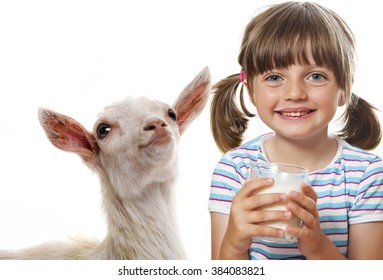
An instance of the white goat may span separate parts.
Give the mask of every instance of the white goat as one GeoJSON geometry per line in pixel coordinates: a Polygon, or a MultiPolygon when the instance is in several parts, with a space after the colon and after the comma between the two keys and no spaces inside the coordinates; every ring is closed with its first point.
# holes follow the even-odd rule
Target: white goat
{"type": "Polygon", "coordinates": [[[180,136],[191,122],[196,118],[206,105],[210,88],[210,74],[208,68],[204,68],[179,96],[173,107],[159,101],[155,101],[144,98],[129,98],[106,108],[100,115],[94,126],[93,133],[88,132],[81,124],[69,117],[46,109],[39,109],[39,120],[52,144],[62,150],[77,153],[89,167],[99,175],[102,192],[103,206],[106,213],[107,227],[107,235],[103,241],[90,240],[75,240],[71,242],[53,241],[25,249],[0,251],[0,259],[173,259],[183,259],[185,256],[177,225],[173,198],[173,188],[177,175],[177,149],[180,136]]]}

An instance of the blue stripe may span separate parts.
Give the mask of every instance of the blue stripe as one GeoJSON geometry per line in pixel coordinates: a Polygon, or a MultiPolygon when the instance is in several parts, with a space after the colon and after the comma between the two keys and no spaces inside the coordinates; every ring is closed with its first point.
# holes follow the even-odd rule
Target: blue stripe
{"type": "Polygon", "coordinates": [[[363,197],[366,198],[382,198],[383,196],[383,191],[367,191],[363,197]]]}
{"type": "Polygon", "coordinates": [[[226,188],[226,189],[234,191],[236,193],[238,193],[239,189],[232,185],[228,185],[228,184],[221,181],[212,181],[212,186],[220,187],[222,188],[226,188]]]}
{"type": "Polygon", "coordinates": [[[344,202],[334,203],[333,202],[329,203],[329,202],[317,204],[317,208],[320,210],[325,208],[327,209],[331,209],[338,210],[340,208],[346,208],[350,206],[346,201],[342,201],[344,202]]]}
{"type": "Polygon", "coordinates": [[[362,205],[358,205],[353,208],[353,210],[365,210],[372,211],[379,210],[383,210],[383,204],[360,204],[362,205]]]}
{"type": "Polygon", "coordinates": [[[347,234],[348,232],[348,228],[326,228],[324,229],[321,230],[327,235],[328,234],[347,234]]]}
{"type": "Polygon", "coordinates": [[[337,221],[347,221],[348,218],[347,215],[324,215],[326,216],[321,216],[320,218],[320,222],[325,222],[332,221],[336,222],[337,221]]]}
{"type": "MultiPolygon", "coordinates": [[[[253,252],[254,253],[260,253],[263,255],[267,256],[267,258],[272,259],[286,259],[295,258],[300,257],[298,256],[305,257],[301,255],[286,254],[282,254],[270,253],[270,252],[257,247],[252,247],[249,249],[249,253],[253,252]]],[[[252,259],[256,259],[255,257],[250,255],[251,260],[252,259]]],[[[279,243],[278,245],[280,245],[279,243]]]]}
{"type": "Polygon", "coordinates": [[[211,194],[210,197],[212,199],[227,201],[231,201],[232,200],[232,196],[223,195],[217,194],[211,194]]]}

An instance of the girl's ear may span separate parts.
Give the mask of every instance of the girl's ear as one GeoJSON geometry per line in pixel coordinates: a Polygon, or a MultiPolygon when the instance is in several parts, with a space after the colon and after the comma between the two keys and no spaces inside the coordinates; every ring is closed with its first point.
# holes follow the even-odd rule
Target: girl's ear
{"type": "Polygon", "coordinates": [[[256,103],[255,99],[256,101],[255,92],[250,92],[248,88],[247,89],[249,93],[249,96],[250,100],[255,107],[256,107],[256,103]]]}
{"type": "Polygon", "coordinates": [[[250,100],[255,107],[256,105],[255,99],[255,95],[254,91],[251,90],[248,83],[247,77],[246,77],[241,81],[244,87],[248,94],[250,100]]]}
{"type": "Polygon", "coordinates": [[[346,101],[346,95],[344,90],[341,90],[341,91],[338,98],[338,106],[340,107],[344,105],[345,105],[346,101]]]}

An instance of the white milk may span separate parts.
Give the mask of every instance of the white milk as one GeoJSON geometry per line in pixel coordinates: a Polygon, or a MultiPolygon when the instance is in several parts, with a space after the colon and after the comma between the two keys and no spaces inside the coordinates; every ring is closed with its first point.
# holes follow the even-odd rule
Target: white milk
{"type": "MultiPolygon", "coordinates": [[[[304,168],[292,165],[276,164],[261,163],[259,167],[252,167],[252,171],[251,178],[273,177],[275,181],[273,185],[258,192],[259,194],[272,193],[285,193],[287,194],[292,191],[301,192],[301,183],[307,180],[308,171],[304,168]]],[[[300,221],[297,217],[293,216],[290,220],[276,221],[264,222],[263,225],[279,228],[285,230],[287,225],[298,226],[300,225],[300,221]]],[[[254,236],[253,239],[283,243],[292,243],[297,240],[295,236],[286,234],[285,236],[280,238],[263,236],[254,236]]],[[[285,211],[287,210],[285,202],[284,204],[275,204],[265,207],[263,209],[285,211]]]]}

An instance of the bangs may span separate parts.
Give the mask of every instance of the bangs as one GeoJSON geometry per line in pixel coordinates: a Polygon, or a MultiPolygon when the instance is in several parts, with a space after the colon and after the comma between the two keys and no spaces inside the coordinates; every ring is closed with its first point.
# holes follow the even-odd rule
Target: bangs
{"type": "Polygon", "coordinates": [[[324,33],[320,38],[308,33],[296,33],[288,32],[285,34],[278,34],[273,38],[280,38],[276,40],[271,40],[269,45],[260,46],[256,48],[257,50],[253,55],[253,71],[249,70],[256,75],[264,73],[276,68],[286,68],[294,64],[309,64],[310,62],[308,58],[312,56],[316,65],[321,66],[326,66],[335,71],[336,65],[335,60],[337,56],[337,47],[332,45],[330,38],[323,38],[324,33]]]}
{"type": "Polygon", "coordinates": [[[283,9],[276,6],[267,10],[258,17],[256,17],[249,24],[246,29],[245,34],[249,34],[244,39],[242,43],[242,50],[239,57],[239,61],[249,77],[267,72],[277,68],[286,68],[294,64],[309,64],[308,58],[311,54],[315,62],[319,66],[325,66],[331,69],[337,78],[340,86],[344,86],[342,83],[342,76],[344,76],[344,70],[351,70],[349,66],[354,64],[353,55],[354,48],[353,41],[353,36],[351,32],[344,22],[339,22],[333,12],[313,3],[292,2],[287,6],[283,6],[283,9]],[[242,59],[247,57],[247,61],[242,59]]]}

